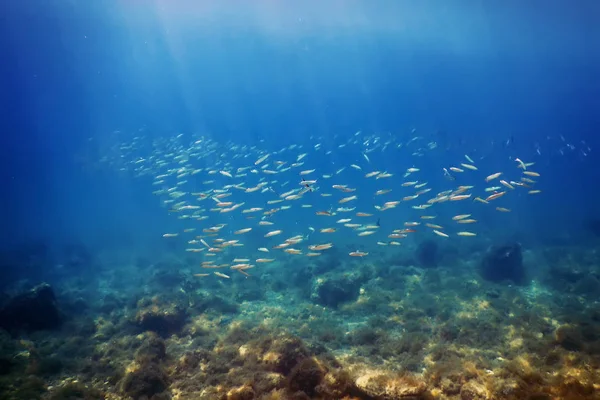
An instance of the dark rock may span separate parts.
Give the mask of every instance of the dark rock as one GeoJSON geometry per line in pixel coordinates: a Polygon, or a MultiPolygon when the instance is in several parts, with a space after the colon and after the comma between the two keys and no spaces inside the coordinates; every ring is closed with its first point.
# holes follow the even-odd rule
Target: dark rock
{"type": "Polygon", "coordinates": [[[157,363],[164,360],[166,357],[166,347],[163,339],[152,333],[151,333],[137,350],[135,356],[136,360],[140,363],[151,362],[155,362],[157,363]]]}
{"type": "Polygon", "coordinates": [[[110,313],[116,310],[119,310],[126,306],[126,302],[122,299],[113,294],[110,293],[105,295],[98,310],[103,313],[110,313]]]}
{"type": "Polygon", "coordinates": [[[154,332],[163,337],[169,336],[173,334],[178,334],[182,329],[185,324],[186,318],[186,312],[177,306],[171,306],[164,309],[157,306],[151,306],[138,312],[135,318],[135,321],[138,326],[144,330],[154,332]]]}
{"type": "Polygon", "coordinates": [[[4,393],[0,391],[0,398],[5,399],[40,399],[47,390],[47,386],[43,379],[32,375],[30,375],[21,380],[22,379],[16,379],[10,384],[15,388],[9,393],[4,393]],[[2,397],[3,393],[6,397],[2,397]]]}
{"type": "Polygon", "coordinates": [[[44,357],[31,362],[28,368],[27,372],[34,375],[41,376],[49,376],[59,374],[62,370],[64,366],[62,361],[56,357],[44,357]]]}
{"type": "Polygon", "coordinates": [[[340,275],[336,274],[322,277],[321,277],[316,280],[311,297],[314,300],[318,303],[324,306],[335,308],[342,303],[355,300],[359,297],[360,282],[357,275],[352,275],[348,274],[340,275]]]}
{"type": "Polygon", "coordinates": [[[480,273],[484,279],[495,282],[511,281],[516,284],[524,284],[526,279],[525,270],[522,261],[522,255],[521,246],[518,242],[497,247],[495,247],[489,250],[482,261],[480,268],[480,273]]]}
{"type": "Polygon", "coordinates": [[[463,385],[460,391],[460,396],[461,400],[485,400],[490,398],[489,392],[487,390],[484,385],[475,381],[470,381],[463,385]]]}
{"type": "Polygon", "coordinates": [[[375,345],[378,340],[383,337],[383,332],[372,327],[359,327],[349,333],[348,337],[350,341],[353,345],[360,346],[370,346],[375,345]]]}
{"type": "Polygon", "coordinates": [[[557,328],[554,334],[555,342],[563,348],[569,351],[581,351],[584,347],[584,339],[580,330],[573,326],[566,325],[562,325],[557,328]]]}
{"type": "Polygon", "coordinates": [[[323,379],[328,371],[327,367],[325,365],[314,358],[306,358],[297,365],[290,373],[288,380],[288,387],[293,392],[301,391],[310,396],[314,396],[316,393],[316,389],[323,379]]]}
{"type": "Polygon", "coordinates": [[[9,374],[14,365],[14,363],[8,358],[0,357],[0,376],[3,375],[9,374]]]}
{"type": "Polygon", "coordinates": [[[141,366],[137,370],[133,371],[126,375],[121,384],[121,391],[126,395],[131,396],[134,400],[144,396],[148,398],[161,393],[167,389],[168,385],[167,374],[155,363],[148,363],[141,366]]]}
{"type": "Polygon", "coordinates": [[[16,246],[10,250],[4,250],[0,251],[0,289],[20,279],[24,279],[33,276],[45,276],[49,266],[54,265],[54,261],[49,248],[45,243],[33,241],[16,246]]]}
{"type": "Polygon", "coordinates": [[[439,260],[439,249],[437,243],[431,240],[427,240],[420,243],[417,248],[415,252],[415,258],[418,263],[421,267],[430,268],[437,267],[439,260]]]}
{"type": "Polygon", "coordinates": [[[237,313],[239,309],[237,304],[229,300],[213,294],[207,294],[195,302],[194,309],[200,313],[206,312],[207,310],[211,310],[216,312],[220,314],[230,314],[237,313]]]}
{"type": "Polygon", "coordinates": [[[60,313],[57,307],[55,295],[50,285],[46,284],[41,284],[28,292],[18,295],[8,302],[0,311],[0,326],[8,331],[13,332],[21,330],[28,331],[32,331],[48,329],[55,329],[60,327],[62,320],[60,313]]]}
{"type": "Polygon", "coordinates": [[[59,388],[50,396],[50,400],[104,400],[105,398],[104,394],[100,391],[96,389],[87,387],[79,383],[71,383],[59,388]]]}
{"type": "Polygon", "coordinates": [[[266,358],[271,370],[286,375],[290,373],[301,361],[309,357],[311,355],[300,338],[284,336],[273,341],[268,351],[267,352],[270,356],[266,358]]]}

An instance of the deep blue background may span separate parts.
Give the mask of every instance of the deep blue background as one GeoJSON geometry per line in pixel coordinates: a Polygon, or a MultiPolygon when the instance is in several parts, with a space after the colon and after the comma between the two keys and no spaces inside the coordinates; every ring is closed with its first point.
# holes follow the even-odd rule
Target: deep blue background
{"type": "Polygon", "coordinates": [[[275,148],[309,135],[352,134],[355,130],[405,132],[413,126],[426,131],[444,130],[445,139],[465,148],[463,153],[513,137],[523,153],[533,154],[538,142],[543,154],[537,160],[547,180],[545,214],[556,218],[556,230],[569,221],[580,222],[597,211],[600,164],[596,155],[600,120],[600,3],[596,1],[451,1],[310,1],[251,2],[183,1],[65,1],[34,0],[0,2],[1,149],[0,158],[2,242],[9,243],[36,236],[60,238],[120,239],[136,234],[133,222],[159,224],[165,216],[145,184],[90,168],[96,155],[82,152],[90,136],[99,142],[114,130],[132,132],[142,128],[151,135],[202,131],[249,144],[263,138],[275,148]],[[559,134],[579,149],[583,139],[593,150],[586,158],[576,151],[561,157],[559,134]]]}

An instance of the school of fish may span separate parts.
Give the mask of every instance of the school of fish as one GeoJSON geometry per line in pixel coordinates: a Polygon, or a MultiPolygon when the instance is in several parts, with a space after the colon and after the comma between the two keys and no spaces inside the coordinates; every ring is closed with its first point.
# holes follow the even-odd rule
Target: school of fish
{"type": "Polygon", "coordinates": [[[213,276],[229,280],[234,273],[249,277],[255,267],[291,257],[318,257],[342,243],[349,257],[368,257],[373,246],[400,246],[403,239],[419,231],[446,240],[451,237],[466,238],[477,236],[477,215],[484,206],[501,213],[512,212],[502,202],[516,193],[534,197],[542,192],[535,186],[541,176],[535,169],[535,163],[515,157],[510,159],[502,170],[482,172],[474,155],[467,154],[437,171],[421,172],[429,166],[420,162],[425,154],[436,149],[437,144],[416,136],[402,143],[390,135],[366,135],[359,131],[347,137],[325,141],[309,138],[309,144],[295,144],[271,152],[254,146],[219,143],[213,139],[183,135],[153,140],[138,135],[125,143],[119,143],[115,158],[105,160],[122,170],[133,171],[137,177],[151,178],[155,194],[170,213],[182,221],[181,229],[163,234],[164,240],[184,240],[187,244],[186,252],[198,253],[198,266],[207,272],[194,274],[199,277],[213,276]],[[458,206],[469,209],[441,222],[436,210],[458,206]],[[379,158],[395,150],[403,160],[385,168],[379,158]],[[439,175],[449,188],[434,190],[425,179],[433,175],[439,175]],[[469,181],[468,185],[454,183],[459,179],[469,181]]]}

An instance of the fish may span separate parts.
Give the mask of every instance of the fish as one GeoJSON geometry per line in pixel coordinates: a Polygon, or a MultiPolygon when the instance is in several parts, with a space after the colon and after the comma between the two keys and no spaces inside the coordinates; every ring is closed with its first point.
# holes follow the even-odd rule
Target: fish
{"type": "Polygon", "coordinates": [[[470,164],[462,163],[460,165],[465,168],[471,170],[475,171],[479,169],[475,166],[470,164]]]}
{"type": "Polygon", "coordinates": [[[357,199],[357,196],[355,195],[347,197],[340,199],[339,202],[340,203],[344,203],[352,201],[357,199]]]}
{"type": "Polygon", "coordinates": [[[457,215],[453,217],[451,218],[456,221],[465,219],[470,217],[472,215],[470,214],[459,214],[461,215],[457,215]]]}
{"type": "Polygon", "coordinates": [[[470,194],[466,195],[451,195],[449,198],[450,201],[459,201],[471,198],[472,195],[470,194]]]}
{"type": "MultiPolygon", "coordinates": [[[[514,181],[506,178],[511,172],[499,164],[496,172],[483,177],[490,187],[475,185],[479,175],[467,172],[479,170],[475,159],[485,159],[486,155],[470,150],[458,159],[448,160],[449,167],[442,168],[446,184],[433,178],[428,182],[421,177],[430,176],[421,160],[431,160],[439,156],[437,148],[447,148],[443,142],[445,132],[432,137],[420,135],[414,130],[407,140],[393,135],[359,132],[348,135],[341,134],[326,138],[313,133],[296,144],[274,148],[265,139],[251,145],[220,141],[201,134],[179,135],[164,138],[139,134],[137,139],[119,137],[119,153],[105,155],[108,162],[138,177],[148,177],[148,188],[168,214],[177,217],[178,228],[163,236],[173,238],[187,234],[185,252],[204,258],[202,268],[230,268],[248,277],[247,270],[256,264],[279,259],[275,254],[279,250],[291,256],[317,257],[328,252],[326,247],[349,246],[359,241],[364,248],[348,253],[352,258],[368,255],[371,246],[399,246],[402,240],[419,230],[421,223],[440,237],[477,235],[473,230],[445,231],[447,212],[455,224],[476,224],[472,202],[481,203],[475,207],[487,207],[490,202],[505,196],[519,195],[518,190],[523,187],[531,195],[542,193],[536,186],[540,174],[532,170],[534,163],[526,163],[520,158],[508,158],[508,166],[521,170],[514,181]],[[278,243],[270,243],[268,238],[284,234],[284,230],[295,229],[293,235],[278,243]],[[386,162],[387,169],[376,165],[393,156],[404,166],[386,162]],[[268,227],[260,236],[248,234],[261,226],[268,227]],[[325,192],[317,186],[323,180],[330,180],[325,192]],[[257,256],[256,252],[268,253],[269,258],[257,256]],[[384,224],[389,229],[381,228],[381,219],[387,217],[384,224]],[[460,186],[454,184],[459,176],[463,181],[460,186]],[[390,196],[381,202],[376,201],[383,195],[390,196]],[[391,199],[397,189],[401,194],[391,199]],[[224,262],[235,260],[230,267],[224,262]]],[[[284,268],[288,256],[279,262],[284,268]]],[[[509,209],[498,207],[497,211],[509,209]]]]}
{"type": "Polygon", "coordinates": [[[459,231],[461,232],[457,232],[458,237],[459,236],[470,237],[476,236],[476,233],[465,231],[459,231]]]}
{"type": "Polygon", "coordinates": [[[307,247],[312,251],[320,251],[329,249],[333,247],[333,243],[325,243],[327,244],[311,245],[307,247]]]}
{"type": "Polygon", "coordinates": [[[512,190],[514,190],[514,186],[504,180],[500,180],[500,183],[504,186],[512,190]]]}
{"type": "Polygon", "coordinates": [[[265,154],[265,155],[256,160],[254,164],[257,165],[261,164],[263,162],[268,158],[270,154],[265,154]]]}
{"type": "Polygon", "coordinates": [[[336,228],[323,228],[319,230],[321,231],[319,232],[324,233],[332,233],[336,232],[336,228]]]}
{"type": "Polygon", "coordinates": [[[487,182],[491,181],[492,180],[496,179],[502,175],[502,172],[499,172],[492,174],[486,177],[485,180],[487,182]]]}
{"type": "Polygon", "coordinates": [[[500,192],[498,192],[493,194],[489,196],[485,199],[488,202],[497,199],[505,195],[507,193],[504,191],[500,192]]]}
{"type": "Polygon", "coordinates": [[[363,231],[358,234],[358,236],[366,236],[371,235],[375,233],[375,231],[371,230],[367,230],[369,231],[363,231]]]}
{"type": "Polygon", "coordinates": [[[444,228],[443,227],[443,226],[435,224],[427,223],[425,225],[430,228],[439,230],[444,228]]]}
{"type": "Polygon", "coordinates": [[[442,237],[447,238],[450,236],[448,235],[447,234],[436,229],[434,229],[433,232],[437,235],[442,237]]]}

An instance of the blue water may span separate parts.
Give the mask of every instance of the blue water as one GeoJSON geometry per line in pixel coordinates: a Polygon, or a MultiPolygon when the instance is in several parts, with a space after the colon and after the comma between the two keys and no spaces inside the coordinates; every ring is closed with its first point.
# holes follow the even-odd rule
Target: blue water
{"type": "Polygon", "coordinates": [[[103,1],[92,4],[37,2],[2,4],[2,121],[3,243],[37,236],[59,241],[69,238],[100,240],[117,234],[138,236],[134,228],[159,212],[142,184],[100,174],[89,174],[85,165],[99,154],[81,154],[89,138],[101,140],[114,130],[133,132],[141,128],[151,135],[163,136],[183,132],[204,132],[240,143],[254,144],[261,140],[274,148],[315,136],[349,135],[357,131],[398,133],[414,127],[426,132],[445,131],[443,142],[457,154],[488,148],[512,137],[516,149],[541,164],[545,177],[543,207],[532,212],[558,230],[574,229],[582,220],[596,214],[597,194],[593,188],[600,168],[594,163],[600,104],[598,5],[593,1],[569,5],[563,2],[506,3],[462,2],[440,5],[433,2],[341,2],[292,4],[280,1],[232,7],[214,2],[150,3],[103,1]],[[576,149],[558,153],[564,146],[559,134],[576,149]]]}

